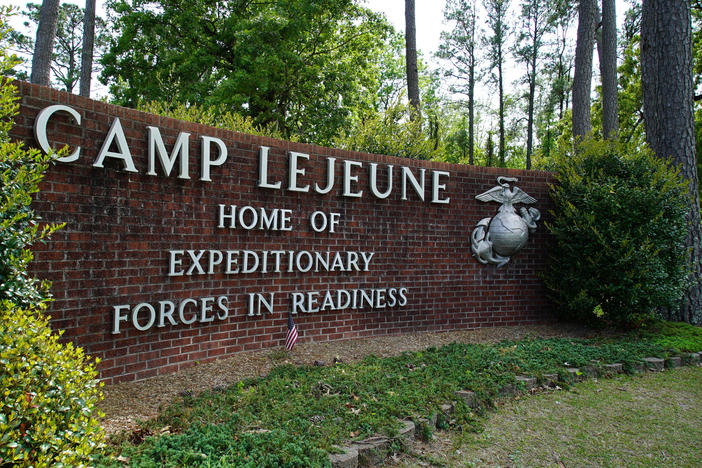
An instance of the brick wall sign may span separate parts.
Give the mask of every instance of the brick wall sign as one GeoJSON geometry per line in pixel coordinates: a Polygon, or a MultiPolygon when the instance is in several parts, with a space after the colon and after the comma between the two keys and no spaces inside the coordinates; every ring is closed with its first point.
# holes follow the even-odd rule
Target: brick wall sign
{"type": "Polygon", "coordinates": [[[35,275],[53,281],[52,325],[91,354],[101,358],[100,375],[108,383],[145,378],[247,350],[283,346],[289,313],[293,314],[302,343],[421,331],[436,331],[543,322],[548,307],[538,273],[546,263],[548,240],[542,219],[517,253],[498,246],[499,231],[488,233],[490,218],[507,228],[517,215],[531,223],[529,208],[537,207],[545,216],[551,206],[547,193],[548,173],[454,165],[345,151],[242,134],[156,116],[20,82],[21,108],[12,136],[41,149],[69,147],[63,159],[50,168],[33,205],[44,221],[67,223],[46,245],[36,245],[35,275]]]}

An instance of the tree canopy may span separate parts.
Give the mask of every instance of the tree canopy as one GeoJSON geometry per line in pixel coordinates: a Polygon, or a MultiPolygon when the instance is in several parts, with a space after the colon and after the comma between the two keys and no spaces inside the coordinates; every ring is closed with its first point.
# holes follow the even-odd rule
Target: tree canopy
{"type": "Polygon", "coordinates": [[[252,116],[258,125],[275,124],[284,136],[296,134],[307,140],[325,144],[352,119],[354,113],[370,105],[371,95],[378,90],[380,72],[378,61],[391,29],[384,18],[350,0],[304,0],[292,2],[258,2],[250,0],[200,0],[189,2],[170,0],[156,2],[145,0],[116,0],[109,3],[114,12],[113,24],[118,33],[113,39],[110,49],[103,59],[104,69],[102,78],[118,103],[132,107],[140,101],[158,100],[215,107],[252,116]]]}

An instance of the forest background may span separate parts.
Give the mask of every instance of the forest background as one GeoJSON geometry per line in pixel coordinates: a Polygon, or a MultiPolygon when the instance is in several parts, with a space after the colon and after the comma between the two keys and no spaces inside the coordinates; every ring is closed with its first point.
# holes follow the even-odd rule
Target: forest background
{"type": "MultiPolygon", "coordinates": [[[[93,96],[131,107],[140,106],[152,111],[206,114],[205,120],[225,120],[232,113],[245,117],[260,132],[291,139],[350,149],[459,163],[525,168],[529,151],[534,167],[545,167],[558,144],[571,141],[570,116],[578,2],[571,0],[448,0],[444,2],[417,2],[417,28],[421,122],[410,122],[405,67],[404,2],[301,1],[279,2],[285,6],[256,10],[249,1],[199,1],[184,9],[180,2],[112,1],[97,4],[94,74],[93,96]],[[474,98],[468,96],[471,64],[474,72],[474,98]],[[200,27],[191,27],[193,16],[201,19],[200,27]],[[474,112],[472,145],[470,107],[474,112]],[[231,21],[236,17],[249,16],[249,21],[231,21]],[[499,100],[500,71],[504,90],[499,100]],[[241,10],[225,12],[223,5],[241,10]],[[167,31],[177,31],[168,42],[167,31]]],[[[644,141],[638,44],[641,12],[638,1],[618,0],[617,7],[619,30],[617,50],[621,139],[638,148],[644,141]]],[[[80,74],[84,10],[76,4],[62,1],[52,65],[52,86],[77,93],[80,74]]],[[[25,60],[16,72],[21,79],[29,76],[40,5],[28,3],[14,19],[16,31],[9,47],[25,60]]],[[[601,103],[597,65],[592,90],[593,132],[601,132],[601,103]]],[[[694,51],[696,56],[701,44],[702,9],[693,4],[694,51]]],[[[695,61],[697,85],[701,66],[695,61]]]]}

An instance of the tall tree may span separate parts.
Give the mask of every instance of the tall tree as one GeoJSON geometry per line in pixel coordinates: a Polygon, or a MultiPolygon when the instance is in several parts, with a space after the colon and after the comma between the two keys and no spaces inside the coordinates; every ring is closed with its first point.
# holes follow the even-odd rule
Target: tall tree
{"type": "Polygon", "coordinates": [[[498,85],[498,98],[499,102],[498,117],[499,131],[498,154],[500,166],[504,166],[506,157],[505,144],[505,100],[503,66],[505,61],[504,50],[508,33],[507,19],[507,12],[509,5],[509,0],[484,0],[484,5],[487,11],[488,19],[487,23],[490,33],[486,40],[488,48],[489,67],[492,72],[492,81],[498,85]]]}
{"type": "Polygon", "coordinates": [[[410,104],[414,111],[411,115],[411,119],[418,119],[420,108],[419,85],[417,58],[416,35],[415,4],[415,0],[405,0],[405,22],[406,60],[406,66],[408,93],[408,97],[410,104]]]}
{"type": "Polygon", "coordinates": [[[59,9],[59,0],[44,0],[41,7],[39,15],[39,21],[37,30],[32,62],[31,82],[34,83],[48,86],[50,82],[51,63],[59,9]]]}
{"type": "Polygon", "coordinates": [[[544,43],[544,36],[551,27],[551,16],[547,0],[522,0],[522,25],[514,51],[518,62],[525,64],[525,80],[528,87],[527,100],[527,136],[526,159],[526,168],[531,170],[531,155],[533,150],[534,118],[535,97],[537,89],[537,76],[542,47],[544,43]]]}
{"type": "Polygon", "coordinates": [[[601,60],[600,64],[602,88],[602,116],[603,136],[607,139],[616,138],[619,128],[618,109],[617,66],[617,42],[616,11],[615,0],[602,0],[602,21],[601,60]]]}
{"type": "Polygon", "coordinates": [[[558,119],[563,119],[565,111],[568,109],[572,83],[571,73],[573,69],[573,51],[572,44],[570,40],[571,32],[571,26],[575,16],[576,10],[576,0],[553,0],[551,7],[553,10],[553,21],[556,27],[557,33],[557,46],[555,52],[550,53],[553,60],[554,75],[555,79],[552,82],[552,93],[557,100],[558,104],[558,119]]]}
{"type": "Polygon", "coordinates": [[[451,92],[460,93],[467,95],[468,113],[468,124],[467,139],[469,164],[474,164],[475,116],[475,101],[474,97],[476,77],[477,56],[476,52],[476,0],[448,0],[445,7],[444,14],[445,19],[453,23],[453,30],[441,33],[442,42],[437,55],[449,62],[450,66],[445,74],[457,81],[451,87],[451,92]]]}
{"type": "Polygon", "coordinates": [[[490,129],[488,132],[485,151],[486,155],[486,166],[490,167],[493,163],[494,151],[495,144],[494,146],[493,136],[494,132],[490,129]]]}
{"type": "Polygon", "coordinates": [[[591,132],[591,101],[590,97],[593,57],[593,50],[598,7],[595,0],[580,0],[578,10],[578,24],[575,59],[575,65],[572,92],[572,119],[573,135],[576,141],[580,140],[591,132]]]}
{"type": "Polygon", "coordinates": [[[101,60],[105,67],[100,79],[110,84],[110,91],[118,103],[132,106],[141,101],[163,100],[183,104],[197,103],[209,107],[251,116],[257,125],[274,125],[284,136],[299,135],[303,140],[330,145],[335,136],[351,125],[359,106],[369,105],[368,91],[377,89],[380,71],[379,63],[391,28],[380,15],[360,6],[353,0],[292,0],[277,2],[214,0],[164,0],[156,10],[150,0],[115,0],[114,7],[117,15],[113,23],[117,33],[110,49],[101,60]]]}
{"type": "Polygon", "coordinates": [[[620,46],[622,50],[622,59],[618,71],[619,92],[618,97],[620,126],[619,131],[619,139],[630,147],[638,148],[645,145],[645,131],[643,121],[643,108],[641,88],[640,34],[641,4],[633,4],[626,12],[623,26],[620,46]]]}
{"type": "Polygon", "coordinates": [[[642,0],[641,37],[642,90],[644,109],[644,119],[647,141],[652,149],[659,157],[669,159],[671,164],[679,167],[683,176],[689,183],[688,188],[689,198],[687,246],[690,250],[689,262],[691,287],[686,294],[679,309],[668,311],[670,319],[702,324],[702,259],[700,245],[702,238],[700,219],[698,185],[696,166],[692,66],[691,21],[690,0],[642,0]]]}
{"type": "Polygon", "coordinates": [[[555,137],[558,131],[556,124],[563,119],[570,102],[573,49],[571,29],[577,5],[575,0],[551,0],[548,5],[551,12],[552,34],[552,39],[545,50],[543,71],[539,74],[549,91],[542,99],[536,121],[541,153],[548,159],[555,144],[555,137]]]}
{"type": "Polygon", "coordinates": [[[83,35],[81,57],[80,88],[80,96],[90,97],[90,93],[93,65],[94,42],[95,34],[95,18],[96,0],[86,0],[85,16],[83,22],[83,35]]]}
{"type": "MultiPolygon", "coordinates": [[[[68,92],[73,92],[80,79],[84,46],[83,42],[84,30],[83,24],[86,17],[86,11],[74,4],[64,3],[59,6],[59,10],[52,57],[50,64],[51,72],[51,80],[54,84],[62,87],[68,92]]],[[[101,56],[107,46],[107,28],[103,19],[94,16],[94,43],[93,52],[89,54],[92,62],[92,55],[101,56]]],[[[29,56],[35,48],[32,38],[17,31],[12,31],[10,39],[11,43],[18,49],[29,56]]],[[[29,20],[24,25],[31,23],[37,24],[40,19],[40,4],[28,3],[27,9],[21,13],[29,20]]]]}

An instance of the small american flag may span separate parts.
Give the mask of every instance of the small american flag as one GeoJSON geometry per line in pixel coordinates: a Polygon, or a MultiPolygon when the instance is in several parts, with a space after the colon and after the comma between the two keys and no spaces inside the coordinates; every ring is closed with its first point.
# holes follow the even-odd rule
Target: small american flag
{"type": "Polygon", "coordinates": [[[298,333],[294,322],[291,314],[289,314],[288,321],[288,330],[286,338],[285,346],[288,351],[292,350],[298,338],[298,333]]]}

